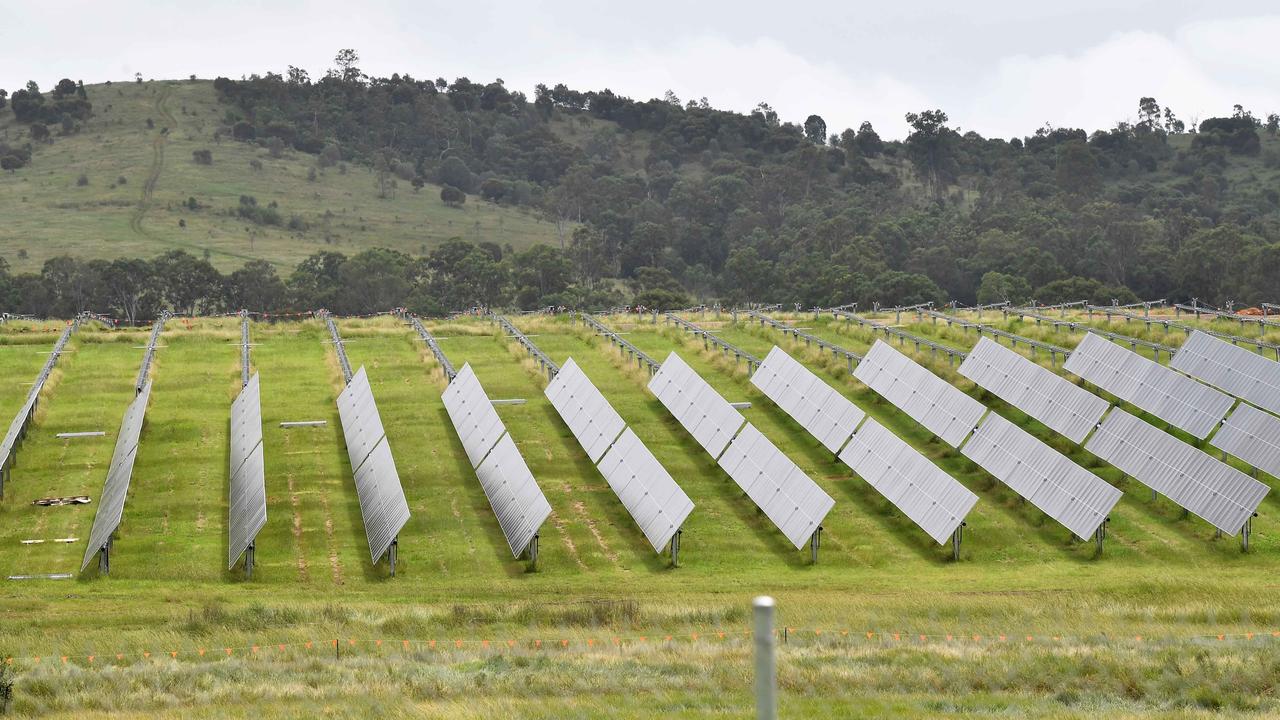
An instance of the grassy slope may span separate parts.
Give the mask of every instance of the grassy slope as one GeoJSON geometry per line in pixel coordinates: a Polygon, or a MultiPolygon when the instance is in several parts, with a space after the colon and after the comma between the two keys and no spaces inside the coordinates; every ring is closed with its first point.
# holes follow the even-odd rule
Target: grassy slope
{"type": "MultiPolygon", "coordinates": [[[[249,258],[263,258],[290,269],[304,257],[323,248],[351,253],[380,245],[419,255],[452,236],[522,248],[556,239],[554,224],[522,210],[499,207],[471,196],[463,209],[446,208],[439,200],[439,187],[428,185],[417,193],[402,179],[394,198],[379,199],[371,170],[352,164],[345,176],[335,167],[324,170],[315,183],[306,179],[315,157],[291,151],[274,160],[262,147],[213,137],[228,107],[217,102],[211,81],[155,81],[142,84],[120,83],[87,87],[96,112],[79,135],[54,138],[54,144],[36,148],[31,165],[17,172],[0,174],[0,255],[20,270],[38,269],[45,259],[65,252],[82,258],[149,257],[174,248],[204,253],[222,270],[236,268],[249,258]],[[238,205],[240,195],[253,195],[263,206],[275,200],[286,221],[295,213],[310,226],[303,232],[253,225],[228,215],[238,205]],[[195,165],[191,152],[210,148],[214,158],[213,166],[195,165]],[[194,213],[181,205],[191,196],[203,207],[194,213]],[[261,172],[250,169],[251,159],[264,163],[261,172]],[[82,173],[90,179],[88,187],[75,184],[82,173]],[[156,124],[152,131],[145,126],[148,117],[156,124]]],[[[0,137],[25,143],[28,134],[7,109],[0,116],[0,137]]]]}
{"type": "MultiPolygon", "coordinates": [[[[542,533],[542,567],[534,574],[512,558],[440,403],[443,379],[431,356],[406,328],[385,319],[339,321],[353,363],[368,370],[414,516],[402,536],[400,575],[371,566],[333,402],[341,386],[337,363],[318,323],[254,326],[254,365],[262,373],[269,512],[253,583],[225,571],[226,424],[238,377],[234,320],[171,321],[162,337],[153,393],[111,578],[0,585],[0,656],[19,656],[18,711],[69,717],[112,712],[137,717],[194,705],[193,716],[359,716],[373,707],[394,715],[573,717],[714,717],[745,714],[750,703],[749,647],[735,635],[746,627],[748,598],[763,591],[779,597],[783,623],[801,630],[783,652],[784,710],[790,713],[977,715],[1000,712],[1051,717],[1170,714],[1190,717],[1215,706],[1274,713],[1274,640],[1205,641],[1189,637],[1280,629],[1272,578],[1280,565],[1272,523],[1278,499],[1268,499],[1249,556],[1162,500],[1153,506],[1137,483],[1128,483],[1101,560],[974,467],[835,368],[785,343],[845,393],[980,495],[958,565],[750,386],[743,372],[671,330],[616,317],[610,322],[659,359],[674,348],[728,398],[752,400],[747,416],[838,501],[827,521],[821,564],[809,566],[645,390],[646,375],[566,319],[520,319],[520,323],[554,359],[572,355],[698,504],[689,521],[679,570],[657,557],[543,397],[544,381],[525,357],[477,319],[430,325],[455,365],[471,362],[492,398],[527,398],[528,403],[498,409],[556,512],[542,533]],[[325,428],[281,430],[280,420],[327,419],[325,428]],[[345,658],[333,660],[332,639],[338,638],[345,658]]],[[[120,414],[130,398],[142,334],[85,330],[64,358],[0,507],[0,573],[67,571],[79,562],[82,544],[19,546],[18,539],[86,535],[94,506],[42,509],[27,504],[37,495],[99,492],[120,414]],[[107,429],[102,439],[56,440],[56,431],[107,429]]],[[[0,346],[0,365],[8,378],[35,375],[43,356],[0,346]]],[[[722,335],[759,356],[780,336],[730,324],[722,335]]],[[[871,338],[828,321],[798,320],[854,350],[865,350],[871,338]]],[[[21,403],[22,387],[0,390],[0,413],[21,403]]],[[[52,332],[14,340],[54,342],[52,332]]]]}

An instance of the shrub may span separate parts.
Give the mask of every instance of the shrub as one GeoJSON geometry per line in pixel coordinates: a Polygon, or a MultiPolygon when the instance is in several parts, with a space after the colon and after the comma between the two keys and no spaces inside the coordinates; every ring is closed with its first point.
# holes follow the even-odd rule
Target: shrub
{"type": "Polygon", "coordinates": [[[446,185],[441,188],[440,198],[447,206],[454,207],[460,207],[466,202],[466,194],[459,189],[451,185],[446,185]]]}
{"type": "Polygon", "coordinates": [[[316,169],[312,167],[308,169],[307,180],[310,182],[316,182],[318,175],[316,169]]]}
{"type": "Polygon", "coordinates": [[[255,158],[250,160],[249,165],[252,170],[257,171],[261,171],[263,168],[263,163],[259,160],[255,158]]]}
{"type": "Polygon", "coordinates": [[[124,176],[118,176],[116,180],[117,185],[123,185],[127,184],[127,178],[124,176]]]}
{"type": "Polygon", "coordinates": [[[193,151],[193,158],[197,165],[213,165],[212,151],[207,149],[199,150],[193,151]]]}
{"type": "Polygon", "coordinates": [[[87,175],[82,173],[78,177],[76,182],[77,186],[82,187],[89,185],[89,179],[87,175]]]}

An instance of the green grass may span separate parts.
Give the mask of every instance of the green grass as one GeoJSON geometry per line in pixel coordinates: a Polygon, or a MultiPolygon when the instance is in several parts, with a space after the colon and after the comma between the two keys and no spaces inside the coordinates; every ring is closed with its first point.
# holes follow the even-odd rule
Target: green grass
{"type": "MultiPolygon", "coordinates": [[[[316,157],[290,150],[277,160],[261,146],[233,141],[224,127],[220,141],[214,139],[229,106],[217,102],[211,81],[154,81],[87,86],[95,113],[79,134],[63,138],[55,133],[53,144],[36,146],[31,165],[14,173],[0,173],[0,254],[18,270],[37,270],[47,258],[66,253],[82,258],[150,257],[175,248],[204,255],[223,271],[240,267],[246,259],[266,259],[287,270],[315,251],[330,250],[352,254],[371,247],[387,247],[413,254],[423,254],[444,240],[456,237],[522,249],[537,243],[558,241],[554,224],[529,211],[501,207],[472,196],[459,210],[442,205],[438,186],[428,185],[418,193],[403,179],[393,197],[379,198],[371,169],[351,162],[345,175],[336,166],[322,170],[314,183],[306,179],[316,157]],[[295,214],[307,223],[306,231],[254,225],[227,214],[238,206],[240,195],[253,195],[262,206],[275,200],[285,221],[295,214]],[[191,152],[202,149],[213,151],[213,166],[196,165],[191,152]],[[202,207],[194,212],[182,205],[193,196],[202,207]],[[249,168],[255,158],[263,164],[261,172],[249,168]],[[88,177],[88,186],[76,185],[81,173],[88,177]],[[149,117],[155,129],[145,127],[149,117]]],[[[28,131],[6,110],[0,117],[0,138],[25,143],[28,131]]]]}
{"type": "MultiPolygon", "coordinates": [[[[848,376],[843,365],[747,323],[715,326],[724,338],[761,357],[777,342],[980,495],[958,564],[749,385],[744,369],[673,329],[618,316],[607,321],[658,360],[674,348],[727,398],[753,402],[745,415],[835,498],[818,566],[809,565],[644,388],[649,376],[568,318],[531,317],[514,320],[557,362],[571,355],[694,500],[678,569],[653,551],[541,393],[547,382],[527,356],[480,319],[427,323],[454,364],[471,363],[492,398],[526,398],[527,403],[497,408],[555,511],[542,530],[540,567],[534,572],[512,557],[441,404],[442,372],[412,331],[390,318],[339,321],[352,364],[368,371],[413,516],[401,536],[399,576],[371,564],[334,404],[342,383],[336,359],[319,322],[253,325],[253,366],[261,373],[269,517],[252,582],[226,569],[227,423],[239,379],[236,320],[171,321],[161,337],[151,402],[110,578],[0,583],[0,657],[15,657],[17,714],[58,717],[249,716],[652,717],[739,717],[750,714],[749,602],[756,593],[776,595],[788,638],[780,660],[784,714],[850,716],[1204,717],[1215,710],[1274,716],[1280,610],[1273,579],[1280,568],[1276,497],[1264,502],[1249,554],[1131,482],[1115,512],[1102,558],[848,376]],[[327,427],[281,430],[280,421],[318,419],[327,427]]],[[[99,493],[121,414],[130,399],[144,333],[83,329],[60,362],[0,506],[0,576],[77,569],[95,506],[35,508],[36,496],[99,493]],[[19,545],[19,539],[80,536],[73,545],[19,545]],[[55,432],[99,429],[108,437],[58,441],[55,432]]],[[[57,326],[0,328],[0,367],[14,383],[0,389],[0,414],[15,411],[57,326]]],[[[870,336],[809,315],[795,322],[858,352],[870,346],[870,336]]],[[[984,402],[1049,441],[1048,431],[984,394],[984,402]]],[[[921,357],[933,370],[977,394],[942,361],[921,357]]],[[[1058,441],[1080,463],[1090,457],[1058,441]]]]}

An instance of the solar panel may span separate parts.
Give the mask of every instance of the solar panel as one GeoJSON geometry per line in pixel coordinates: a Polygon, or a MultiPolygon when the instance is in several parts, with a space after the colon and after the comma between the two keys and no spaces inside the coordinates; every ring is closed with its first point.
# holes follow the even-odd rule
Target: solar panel
{"type": "Polygon", "coordinates": [[[22,408],[13,419],[6,434],[0,444],[0,467],[6,465],[16,443],[23,430],[26,426],[27,420],[33,409],[43,384],[39,383],[39,387],[34,387],[26,399],[22,408]]]}
{"type": "Polygon", "coordinates": [[[714,457],[719,456],[739,429],[747,420],[676,354],[671,352],[648,384],[650,390],[704,449],[714,457]]]}
{"type": "Polygon", "coordinates": [[[750,379],[752,383],[833,453],[837,453],[852,434],[865,415],[859,408],[780,348],[775,345],[750,379]]]}
{"type": "Polygon", "coordinates": [[[961,452],[1047,515],[1065,526],[1080,538],[1087,538],[1097,530],[1121,496],[1122,492],[999,415],[993,413],[987,416],[977,430],[965,444],[961,452]]]}
{"type": "Polygon", "coordinates": [[[124,414],[112,458],[99,500],[82,563],[81,572],[86,569],[96,553],[106,545],[119,526],[122,519],[140,435],[152,385],[151,381],[147,380],[124,414]]]}
{"type": "Polygon", "coordinates": [[[381,439],[385,437],[385,432],[368,379],[362,366],[352,377],[346,387],[338,396],[337,403],[352,471],[356,471],[381,439]]]}
{"type": "Polygon", "coordinates": [[[1088,442],[1086,449],[1225,532],[1234,535],[1252,515],[1269,490],[1267,486],[1119,408],[1114,408],[1088,442]]]}
{"type": "Polygon", "coordinates": [[[597,462],[625,427],[625,423],[572,358],[569,358],[545,389],[544,394],[570,429],[593,463],[597,462]]]}
{"type": "Polygon", "coordinates": [[[1064,378],[990,339],[982,337],[959,368],[960,374],[1076,443],[1082,443],[1109,408],[1108,402],[1064,378]]]}
{"type": "Polygon", "coordinates": [[[519,557],[530,544],[542,524],[551,513],[551,508],[509,434],[504,434],[476,470],[483,490],[496,516],[514,557],[519,557]]]}
{"type": "Polygon", "coordinates": [[[1280,364],[1255,353],[1199,331],[1194,331],[1169,362],[1171,367],[1201,380],[1274,413],[1280,414],[1280,364]]]}
{"type": "Polygon", "coordinates": [[[867,418],[839,456],[841,460],[940,544],[945,544],[977,502],[977,496],[905,442],[871,418],[867,418]]]}
{"type": "Polygon", "coordinates": [[[602,458],[598,467],[610,486],[637,523],[655,551],[661,552],[694,508],[694,504],[655,457],[629,427],[627,428],[602,458]]]}
{"type": "Polygon", "coordinates": [[[1212,446],[1230,454],[1275,477],[1280,477],[1280,418],[1246,404],[1240,404],[1209,441],[1212,446]]]}
{"type": "Polygon", "coordinates": [[[442,400],[467,454],[473,468],[477,467],[505,431],[502,422],[474,372],[467,362],[449,384],[442,396],[442,400]]]}
{"type": "Polygon", "coordinates": [[[389,549],[410,516],[405,496],[365,370],[362,366],[351,378],[350,382],[336,400],[372,559],[376,563],[389,549]]]}
{"type": "Polygon", "coordinates": [[[231,415],[229,507],[228,524],[228,568],[233,567],[240,557],[254,541],[267,520],[264,469],[263,444],[259,375],[254,373],[232,404],[231,415]]]}
{"type": "Polygon", "coordinates": [[[1079,376],[1110,393],[1147,411],[1202,440],[1209,435],[1230,409],[1234,401],[1228,396],[1092,333],[1088,333],[1064,364],[1064,369],[1079,376]]]}
{"type": "Polygon", "coordinates": [[[718,463],[740,487],[798,549],[802,548],[819,527],[826,515],[834,505],[834,500],[751,424],[747,424],[732,441],[718,463]]]}
{"type": "Polygon", "coordinates": [[[953,447],[958,447],[975,427],[986,410],[983,405],[935,375],[883,341],[878,340],[854,372],[855,377],[953,447]]]}
{"type": "Polygon", "coordinates": [[[372,561],[376,563],[388,550],[410,518],[410,512],[387,439],[383,437],[370,452],[358,469],[354,471],[354,479],[372,561]]]}

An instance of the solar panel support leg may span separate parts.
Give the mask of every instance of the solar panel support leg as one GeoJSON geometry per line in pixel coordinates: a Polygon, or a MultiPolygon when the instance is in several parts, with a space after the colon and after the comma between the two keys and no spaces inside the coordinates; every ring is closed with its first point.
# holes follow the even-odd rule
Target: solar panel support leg
{"type": "Polygon", "coordinates": [[[1242,552],[1247,552],[1249,549],[1249,545],[1251,533],[1252,519],[1252,515],[1246,519],[1241,529],[1241,544],[1242,552]]]}
{"type": "Polygon", "coordinates": [[[245,552],[245,570],[247,579],[252,579],[255,557],[255,543],[250,543],[245,552]]]}
{"type": "Polygon", "coordinates": [[[672,537],[670,542],[671,562],[672,567],[679,567],[679,559],[680,545],[682,533],[682,529],[677,529],[676,533],[672,537]]]}
{"type": "Polygon", "coordinates": [[[1105,520],[1096,528],[1094,535],[1097,553],[1101,554],[1103,550],[1103,544],[1105,537],[1105,520]]]}
{"type": "Polygon", "coordinates": [[[110,569],[110,552],[112,541],[110,539],[100,547],[99,556],[99,573],[102,575],[109,575],[110,569]]]}
{"type": "Polygon", "coordinates": [[[526,550],[528,557],[530,568],[536,569],[539,551],[538,545],[539,541],[539,535],[535,534],[532,538],[526,550]]]}
{"type": "Polygon", "coordinates": [[[818,554],[821,541],[822,526],[818,526],[810,538],[810,544],[811,564],[816,564],[818,559],[818,554]]]}
{"type": "Polygon", "coordinates": [[[398,537],[393,539],[388,549],[388,557],[391,577],[395,577],[398,553],[398,537]]]}
{"type": "Polygon", "coordinates": [[[953,561],[959,561],[962,541],[964,524],[962,522],[961,525],[956,528],[952,535],[953,561]]]}

